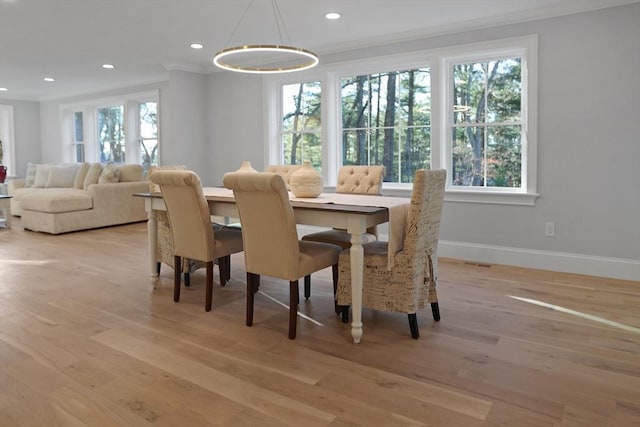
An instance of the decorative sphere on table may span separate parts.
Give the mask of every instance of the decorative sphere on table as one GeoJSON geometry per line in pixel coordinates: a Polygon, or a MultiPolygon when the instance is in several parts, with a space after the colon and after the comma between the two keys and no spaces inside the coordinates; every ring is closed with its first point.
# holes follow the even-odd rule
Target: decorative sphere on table
{"type": "Polygon", "coordinates": [[[290,175],[290,185],[291,191],[296,197],[303,198],[312,198],[317,197],[322,193],[324,186],[322,175],[311,166],[310,162],[304,161],[301,167],[290,175]]]}

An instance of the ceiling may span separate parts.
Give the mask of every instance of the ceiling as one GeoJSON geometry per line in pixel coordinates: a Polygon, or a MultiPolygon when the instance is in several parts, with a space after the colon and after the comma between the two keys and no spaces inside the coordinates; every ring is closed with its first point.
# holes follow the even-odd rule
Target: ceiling
{"type": "Polygon", "coordinates": [[[289,37],[279,38],[270,0],[257,0],[248,8],[250,0],[0,0],[0,86],[9,89],[0,93],[0,99],[45,100],[146,83],[166,80],[170,69],[178,69],[202,73],[227,72],[214,70],[211,59],[216,51],[238,44],[288,43],[315,51],[322,61],[322,55],[350,49],[453,32],[597,9],[636,2],[640,0],[276,0],[289,37]],[[322,16],[331,10],[342,13],[342,19],[331,22],[322,16]],[[204,44],[204,49],[194,50],[188,46],[195,41],[204,44]],[[115,69],[107,70],[100,66],[105,63],[115,64],[115,69]],[[43,77],[53,77],[55,82],[44,82],[43,77]]]}

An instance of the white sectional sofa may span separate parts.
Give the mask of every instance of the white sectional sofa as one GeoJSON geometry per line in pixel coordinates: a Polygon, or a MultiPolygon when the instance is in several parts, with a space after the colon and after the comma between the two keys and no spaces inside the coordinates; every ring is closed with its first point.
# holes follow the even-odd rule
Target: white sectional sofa
{"type": "Polygon", "coordinates": [[[10,181],[8,188],[11,198],[11,211],[13,216],[21,216],[23,227],[29,230],[56,234],[101,227],[143,221],[147,219],[143,198],[134,197],[132,194],[149,191],[149,181],[144,179],[144,168],[140,165],[104,165],[86,163],[67,165],[29,165],[26,178],[10,181]]]}

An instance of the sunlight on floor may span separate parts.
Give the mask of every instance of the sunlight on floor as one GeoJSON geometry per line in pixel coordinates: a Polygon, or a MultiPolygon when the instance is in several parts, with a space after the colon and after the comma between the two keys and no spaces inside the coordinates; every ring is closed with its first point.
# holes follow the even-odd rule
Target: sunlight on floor
{"type": "Polygon", "coordinates": [[[42,265],[51,264],[56,262],[58,261],[52,260],[22,260],[4,259],[0,259],[0,264],[23,265],[42,265]]]}
{"type": "Polygon", "coordinates": [[[564,313],[572,315],[604,324],[634,333],[640,334],[640,328],[638,328],[613,321],[596,316],[559,306],[532,299],[508,295],[510,296],[508,297],[521,301],[547,308],[564,313]]]}
{"type": "MultiPolygon", "coordinates": [[[[287,308],[288,311],[289,307],[289,306],[285,304],[271,296],[262,291],[258,291],[259,294],[263,295],[272,301],[282,306],[287,308]]],[[[314,319],[309,317],[302,313],[298,311],[297,313],[300,317],[309,321],[319,326],[324,326],[323,324],[319,322],[314,319]]]]}

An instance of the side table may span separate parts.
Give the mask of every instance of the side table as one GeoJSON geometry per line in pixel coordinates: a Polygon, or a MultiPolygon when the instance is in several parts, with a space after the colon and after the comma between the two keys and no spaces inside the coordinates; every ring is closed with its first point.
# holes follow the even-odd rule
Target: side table
{"type": "Polygon", "coordinates": [[[7,228],[11,228],[11,219],[10,200],[13,196],[5,195],[0,195],[0,209],[3,211],[4,219],[0,219],[0,223],[4,223],[7,228]]]}

